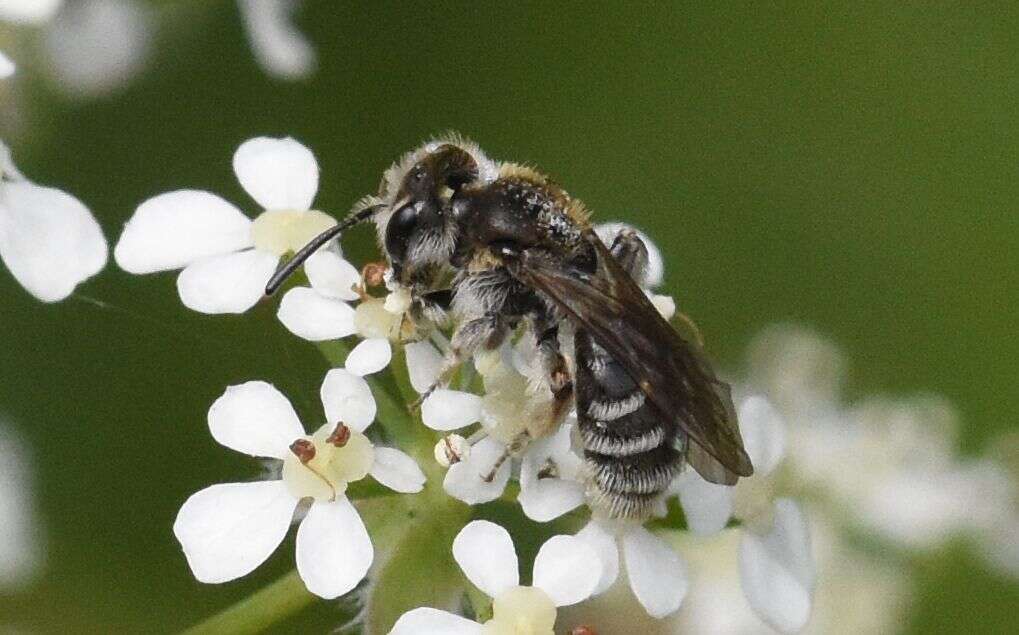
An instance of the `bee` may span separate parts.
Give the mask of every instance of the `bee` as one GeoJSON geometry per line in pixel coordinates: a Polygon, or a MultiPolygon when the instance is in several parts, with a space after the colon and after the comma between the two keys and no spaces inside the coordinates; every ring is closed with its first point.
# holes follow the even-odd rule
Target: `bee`
{"type": "Polygon", "coordinates": [[[659,313],[641,288],[648,262],[648,248],[633,230],[620,231],[606,246],[593,229],[585,206],[542,173],[518,164],[492,161],[473,143],[452,135],[409,152],[385,172],[377,195],[362,199],[346,219],[310,242],[278,271],[265,290],[271,294],[309,255],[353,225],[373,220],[393,281],[411,292],[410,318],[423,324],[453,324],[451,347],[437,386],[448,380],[456,368],[476,352],[496,349],[521,326],[531,331],[555,406],[548,421],[535,422],[523,435],[532,438],[546,434],[574,407],[588,476],[588,499],[592,506],[616,518],[646,518],[686,463],[709,482],[731,485],[754,471],[743,446],[728,385],[719,380],[699,348],[682,337],[659,313]]]}

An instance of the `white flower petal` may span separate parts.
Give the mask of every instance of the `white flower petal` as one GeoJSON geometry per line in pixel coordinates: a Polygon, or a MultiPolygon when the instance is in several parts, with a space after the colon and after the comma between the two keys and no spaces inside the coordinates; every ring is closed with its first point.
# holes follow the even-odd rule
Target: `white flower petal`
{"type": "Polygon", "coordinates": [[[252,482],[213,485],[194,494],[181,507],[173,527],[175,535],[181,544],[194,575],[200,582],[217,583],[232,580],[247,574],[267,559],[283,540],[290,525],[298,500],[291,495],[281,481],[252,482]]]}
{"type": "Polygon", "coordinates": [[[313,71],[316,61],[315,51],[305,36],[294,25],[292,15],[298,3],[276,0],[240,0],[239,5],[249,40],[256,59],[265,71],[271,75],[286,80],[295,80],[305,77],[313,71]]]}
{"type": "Polygon", "coordinates": [[[108,250],[107,243],[96,220],[85,206],[73,196],[56,189],[38,186],[27,181],[0,182],[0,257],[14,276],[27,290],[41,301],[52,302],[67,298],[78,284],[100,271],[106,263],[108,250]]]}
{"type": "Polygon", "coordinates": [[[314,502],[301,523],[297,533],[296,558],[298,572],[310,592],[326,599],[333,599],[350,591],[364,578],[373,561],[374,551],[369,535],[357,511],[344,496],[333,502],[314,502]]]}
{"type": "Polygon", "coordinates": [[[232,253],[253,246],[250,229],[252,221],[233,205],[221,198],[208,192],[193,190],[180,190],[155,196],[142,203],[128,222],[114,250],[114,256],[118,266],[131,273],[141,274],[180,268],[205,257],[232,253]]]}
{"type": "Polygon", "coordinates": [[[0,177],[9,181],[22,181],[26,180],[24,176],[18,169],[14,163],[10,150],[0,139],[0,177]]]}
{"type": "Polygon", "coordinates": [[[590,597],[598,586],[602,573],[602,565],[595,549],[582,540],[572,536],[558,535],[552,537],[542,545],[534,561],[533,586],[540,588],[547,593],[555,605],[560,607],[578,603],[590,597]]]}
{"type": "Polygon", "coordinates": [[[651,616],[660,619],[676,611],[682,603],[688,588],[688,577],[685,564],[677,553],[667,544],[642,527],[638,526],[627,532],[622,539],[623,556],[631,588],[640,603],[651,616]]]}
{"type": "Polygon", "coordinates": [[[525,514],[528,518],[538,522],[548,522],[574,509],[583,503],[585,499],[584,485],[578,482],[557,478],[529,478],[526,482],[522,479],[518,499],[525,514]]]}
{"type": "Polygon", "coordinates": [[[755,476],[762,476],[771,472],[783,458],[786,448],[786,438],[785,425],[781,416],[764,397],[752,396],[747,398],[740,404],[738,418],[745,448],[754,467],[755,476]]]}
{"type": "Polygon", "coordinates": [[[68,3],[42,33],[43,47],[49,62],[44,68],[52,75],[58,89],[75,96],[92,97],[112,91],[133,78],[143,69],[152,46],[153,16],[147,5],[129,0],[76,0],[68,3]]]}
{"type": "Polygon", "coordinates": [[[323,248],[308,258],[304,264],[304,269],[312,288],[322,295],[332,298],[348,301],[358,300],[360,295],[353,288],[360,284],[360,272],[350,263],[332,249],[323,248]]]}
{"type": "Polygon", "coordinates": [[[344,369],[332,369],[327,374],[321,387],[320,394],[326,416],[327,422],[333,424],[342,422],[354,431],[361,432],[371,424],[376,415],[376,403],[369,386],[363,378],[344,369]]]}
{"type": "Polygon", "coordinates": [[[279,260],[277,256],[256,249],[227,255],[213,256],[195,262],[187,266],[177,278],[178,292],[184,305],[193,310],[209,314],[244,313],[264,297],[265,285],[275,270],[279,260]]]}
{"type": "Polygon", "coordinates": [[[788,499],[776,499],[774,506],[774,525],[766,535],[758,535],[745,530],[739,549],[739,566],[743,590],[749,604],[762,619],[777,630],[790,633],[800,630],[806,623],[810,615],[815,576],[808,529],[804,515],[795,502],[788,499]]]}
{"type": "Polygon", "coordinates": [[[13,75],[16,70],[16,66],[14,62],[0,50],[0,79],[4,79],[13,75]]]}
{"type": "Polygon", "coordinates": [[[397,449],[375,446],[374,451],[374,462],[370,471],[371,476],[380,483],[398,492],[405,493],[413,493],[420,492],[423,488],[426,478],[415,460],[403,452],[397,449]]]}
{"type": "Polygon", "coordinates": [[[437,382],[443,365],[443,357],[431,342],[425,341],[407,343],[404,347],[410,382],[416,392],[423,393],[437,382]]]}
{"type": "Polygon", "coordinates": [[[452,613],[428,607],[422,607],[410,611],[402,615],[388,635],[480,635],[485,631],[482,625],[452,613]]]}
{"type": "Polygon", "coordinates": [[[467,458],[450,466],[443,483],[444,489],[450,496],[471,505],[479,504],[495,500],[503,493],[511,473],[511,460],[505,459],[490,482],[483,479],[490,474],[495,464],[504,454],[506,449],[504,445],[490,438],[485,438],[474,445],[467,458]]]}
{"type": "Polygon", "coordinates": [[[459,429],[476,422],[480,420],[482,408],[482,399],[477,395],[465,392],[445,389],[436,389],[422,404],[422,419],[424,424],[433,430],[448,431],[459,429]]]}
{"type": "Polygon", "coordinates": [[[233,167],[239,182],[252,198],[267,210],[309,210],[318,188],[319,168],[312,152],[293,138],[278,138],[258,137],[244,142],[234,154],[233,167]]]}
{"type": "Polygon", "coordinates": [[[534,441],[528,446],[521,463],[520,476],[520,490],[518,499],[526,516],[538,522],[547,522],[575,508],[585,501],[585,486],[574,478],[582,462],[570,449],[570,426],[565,424],[553,435],[534,441]],[[539,473],[550,461],[555,467],[559,477],[539,478],[539,473]]]}
{"type": "Polygon", "coordinates": [[[662,283],[664,276],[664,262],[659,249],[646,233],[628,224],[619,222],[608,222],[596,226],[595,230],[599,237],[606,246],[611,247],[613,241],[620,231],[627,229],[635,231],[648,250],[648,263],[642,280],[638,281],[644,287],[654,288],[662,283]]]}
{"type": "Polygon", "coordinates": [[[50,20],[63,5],[63,0],[0,0],[0,21],[22,25],[32,24],[37,25],[42,24],[50,20]]]}
{"type": "Polygon", "coordinates": [[[452,549],[454,558],[467,578],[486,595],[493,598],[505,589],[519,585],[518,560],[512,540],[506,529],[492,522],[481,520],[476,520],[467,524],[458,534],[454,540],[452,549]]]}
{"type": "Polygon", "coordinates": [[[208,424],[213,438],[223,446],[252,456],[285,459],[290,443],[306,434],[290,402],[273,385],[260,381],[251,381],[243,384],[231,386],[213,403],[208,414],[208,424]]]}
{"type": "Polygon", "coordinates": [[[596,521],[592,519],[582,530],[576,534],[577,539],[582,540],[595,550],[602,565],[601,576],[593,592],[595,594],[599,594],[607,590],[617,580],[619,569],[619,551],[615,536],[609,533],[596,521]]]}
{"type": "Polygon", "coordinates": [[[733,511],[734,487],[714,484],[705,480],[693,470],[686,470],[677,479],[679,501],[683,508],[689,529],[694,533],[700,535],[710,535],[716,533],[725,527],[733,511]]]}
{"type": "Polygon", "coordinates": [[[289,290],[282,299],[276,316],[290,332],[308,341],[325,341],[343,338],[354,333],[354,309],[342,301],[322,296],[316,290],[306,287],[296,287],[289,290]]]}
{"type": "MultiPolygon", "coordinates": [[[[347,370],[357,375],[364,376],[380,371],[388,365],[392,357],[392,348],[387,338],[370,338],[362,341],[349,353],[345,361],[345,366],[347,370]]],[[[353,325],[353,317],[350,321],[353,325]]]]}

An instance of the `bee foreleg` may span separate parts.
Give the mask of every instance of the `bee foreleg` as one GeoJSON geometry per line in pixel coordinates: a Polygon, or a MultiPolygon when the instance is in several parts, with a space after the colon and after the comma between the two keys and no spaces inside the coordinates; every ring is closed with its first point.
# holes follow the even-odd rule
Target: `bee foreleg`
{"type": "Polygon", "coordinates": [[[467,321],[463,324],[453,333],[450,350],[445,357],[442,368],[437,379],[421,396],[412,407],[417,408],[436,388],[448,384],[460,366],[478,350],[493,350],[499,347],[505,339],[509,329],[502,315],[497,313],[489,313],[484,316],[467,321]]]}

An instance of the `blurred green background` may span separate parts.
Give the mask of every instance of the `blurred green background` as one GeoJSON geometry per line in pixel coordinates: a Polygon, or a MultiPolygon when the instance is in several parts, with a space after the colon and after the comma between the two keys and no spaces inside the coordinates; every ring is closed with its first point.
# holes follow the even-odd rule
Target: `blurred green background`
{"type": "MultiPolygon", "coordinates": [[[[112,243],[137,204],[153,194],[183,187],[207,189],[254,211],[232,174],[231,155],[241,141],[256,135],[293,135],[314,150],[323,171],[317,207],[339,216],[377,185],[381,171],[400,154],[434,133],[453,128],[474,138],[494,157],[534,163],[552,174],[602,218],[632,221],[653,235],[667,257],[667,289],[699,324],[715,359],[739,370],[747,343],[766,324],[788,320],[813,326],[845,347],[851,361],[850,394],[936,392],[947,396],[961,412],[964,450],[978,452],[997,434],[1014,429],[1018,393],[1019,201],[1019,6],[1009,3],[782,3],[781,7],[722,3],[575,4],[371,3],[307,2],[298,22],[318,50],[319,69],[309,80],[286,84],[269,78],[255,65],[233,2],[159,2],[165,15],[148,72],[113,96],[86,102],[66,100],[25,68],[18,84],[31,125],[16,135],[9,121],[0,130],[27,176],[74,193],[94,210],[112,243]]],[[[256,378],[275,382],[308,419],[318,417],[317,388],[326,364],[313,347],[284,332],[267,304],[242,317],[201,316],[180,305],[172,274],[140,278],[111,267],[78,290],[103,306],[77,299],[42,306],[1,271],[0,411],[13,420],[32,448],[48,563],[44,577],[23,595],[0,598],[0,622],[39,632],[161,632],[179,629],[247,594],[292,567],[291,541],[253,575],[222,587],[195,583],[170,531],[178,507],[189,494],[211,483],[254,475],[257,465],[214,444],[205,426],[206,409],[228,384],[256,378]]],[[[967,547],[918,561],[921,594],[906,629],[915,632],[999,632],[1012,622],[1019,595],[1013,583],[987,573],[967,547]]],[[[282,629],[329,630],[341,612],[324,601],[282,629]]],[[[344,238],[355,262],[373,256],[371,234],[363,229],[344,238]]]]}

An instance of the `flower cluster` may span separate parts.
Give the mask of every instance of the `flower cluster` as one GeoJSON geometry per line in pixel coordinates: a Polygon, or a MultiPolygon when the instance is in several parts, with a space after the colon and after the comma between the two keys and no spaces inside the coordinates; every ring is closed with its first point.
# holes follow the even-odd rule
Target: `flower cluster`
{"type": "MultiPolygon", "coordinates": [[[[83,98],[91,98],[112,92],[137,77],[149,62],[159,22],[175,19],[167,11],[131,0],[0,0],[0,22],[24,29],[38,29],[37,40],[43,63],[42,68],[53,80],[54,87],[72,96],[83,98]]],[[[237,9],[256,61],[267,74],[282,80],[297,80],[308,76],[314,71],[316,63],[315,49],[293,23],[293,14],[299,5],[293,0],[237,0],[237,9]]],[[[0,80],[13,76],[19,67],[10,56],[0,50],[0,80]]],[[[19,57],[34,53],[27,46],[16,51],[19,57]]]]}
{"type": "MultiPolygon", "coordinates": [[[[467,525],[452,544],[452,554],[470,581],[493,601],[485,632],[551,632],[558,606],[571,605],[626,585],[649,616],[660,620],[678,611],[691,585],[688,568],[674,543],[684,524],[672,521],[665,500],[651,523],[613,520],[595,511],[584,524],[587,480],[573,412],[556,427],[546,428],[554,403],[533,335],[525,331],[496,350],[478,353],[453,379],[457,386],[435,388],[450,350],[441,331],[419,332],[410,314],[410,293],[371,266],[363,273],[344,259],[337,244],[330,244],[304,263],[307,284],[289,287],[280,302],[277,317],[291,333],[316,343],[357,337],[341,367],[329,371],[321,391],[326,423],[306,436],[288,402],[269,385],[258,381],[232,387],[210,408],[209,425],[214,438],[227,447],[277,463],[279,480],[213,486],[194,495],[183,505],[174,528],[197,579],[218,583],[247,574],[275,550],[294,518],[302,518],[297,539],[297,569],[311,591],[328,599],[351,591],[368,572],[374,549],[346,488],[367,475],[400,493],[421,491],[426,478],[412,458],[364,433],[377,414],[369,377],[389,367],[398,346],[407,382],[421,400],[420,421],[437,434],[432,452],[445,472],[441,488],[451,498],[474,507],[515,496],[525,516],[536,522],[563,522],[576,533],[548,540],[537,557],[532,587],[519,587],[516,557],[506,529],[482,520],[467,525]],[[375,297],[371,289],[385,285],[384,294],[375,297]]],[[[177,289],[186,307],[208,313],[240,313],[255,305],[280,261],[336,222],[312,207],[318,181],[317,163],[309,150],[292,139],[255,138],[242,144],[234,155],[234,172],[261,210],[253,219],[220,197],[202,190],[178,190],[143,201],[127,224],[114,252],[119,265],[135,274],[178,269],[177,289]]],[[[785,444],[782,428],[766,399],[752,395],[741,402],[742,433],[758,474],[735,488],[712,485],[690,470],[680,474],[670,491],[682,507],[687,527],[697,535],[715,534],[734,521],[743,533],[738,550],[747,602],[769,623],[784,631],[796,631],[809,617],[814,572],[806,526],[801,508],[775,487],[770,476],[782,460],[785,444]]],[[[469,632],[483,625],[432,609],[417,609],[398,620],[396,632],[420,632],[424,628],[469,632]]],[[[667,320],[675,314],[675,302],[652,291],[662,278],[661,254],[645,236],[651,254],[645,282],[649,297],[667,320]]],[[[625,225],[613,224],[598,229],[609,242],[625,225]]]]}
{"type": "MultiPolygon", "coordinates": [[[[267,382],[253,381],[229,387],[208,411],[209,431],[219,444],[269,463],[270,479],[212,485],[186,499],[172,529],[197,580],[219,584],[245,575],[267,560],[297,522],[296,568],[307,589],[322,598],[338,598],[383,572],[398,551],[393,525],[368,534],[382,509],[402,519],[444,514],[463,528],[443,549],[462,569],[460,611],[449,613],[450,604],[410,607],[384,624],[396,633],[552,633],[557,624],[611,632],[639,628],[648,633],[680,630],[831,630],[829,607],[842,593],[862,597],[892,613],[903,596],[901,576],[848,540],[849,527],[860,528],[906,548],[927,548],[961,532],[977,536],[998,562],[1016,561],[1014,482],[998,462],[954,458],[948,415],[941,403],[875,401],[844,408],[837,395],[839,359],[827,343],[795,331],[770,332],[752,348],[748,374],[736,386],[739,429],[756,473],[731,487],[709,483],[690,468],[677,474],[649,520],[620,520],[588,504],[590,483],[574,412],[559,413],[534,336],[524,328],[496,349],[477,353],[456,372],[450,372],[448,332],[415,321],[412,295],[379,263],[355,268],[333,240],[304,262],[302,280],[286,288],[276,312],[281,325],[301,339],[346,353],[326,375],[319,390],[324,417],[306,431],[288,400],[267,382]],[[554,536],[539,547],[530,584],[521,586],[518,557],[507,529],[489,520],[470,520],[497,505],[503,512],[516,501],[529,521],[552,524],[554,536]],[[860,571],[850,576],[816,576],[834,558],[860,571]],[[386,384],[400,387],[402,398],[394,398],[386,384]]],[[[120,267],[138,275],[180,269],[176,288],[185,307],[205,313],[244,313],[263,298],[266,284],[281,262],[337,221],[313,207],[320,173],[312,152],[293,139],[260,137],[242,143],[233,156],[234,173],[258,208],[250,215],[213,193],[188,188],[154,196],[138,205],[113,252],[120,267]]],[[[25,181],[4,153],[0,198],[0,254],[25,287],[44,300],[64,297],[105,262],[106,246],[91,216],[74,198],[25,181]],[[21,223],[41,207],[59,212],[65,252],[81,254],[64,269],[39,267],[46,254],[26,253],[21,244],[55,244],[27,234],[53,230],[21,223]]],[[[652,303],[667,321],[677,315],[674,300],[653,290],[663,279],[661,255],[645,235],[650,261],[641,282],[652,303]]],[[[878,611],[844,622],[862,628],[884,626],[878,611]]],[[[615,222],[596,229],[608,243],[626,226],[615,222]]],[[[568,328],[563,348],[572,366],[568,328]]]]}

